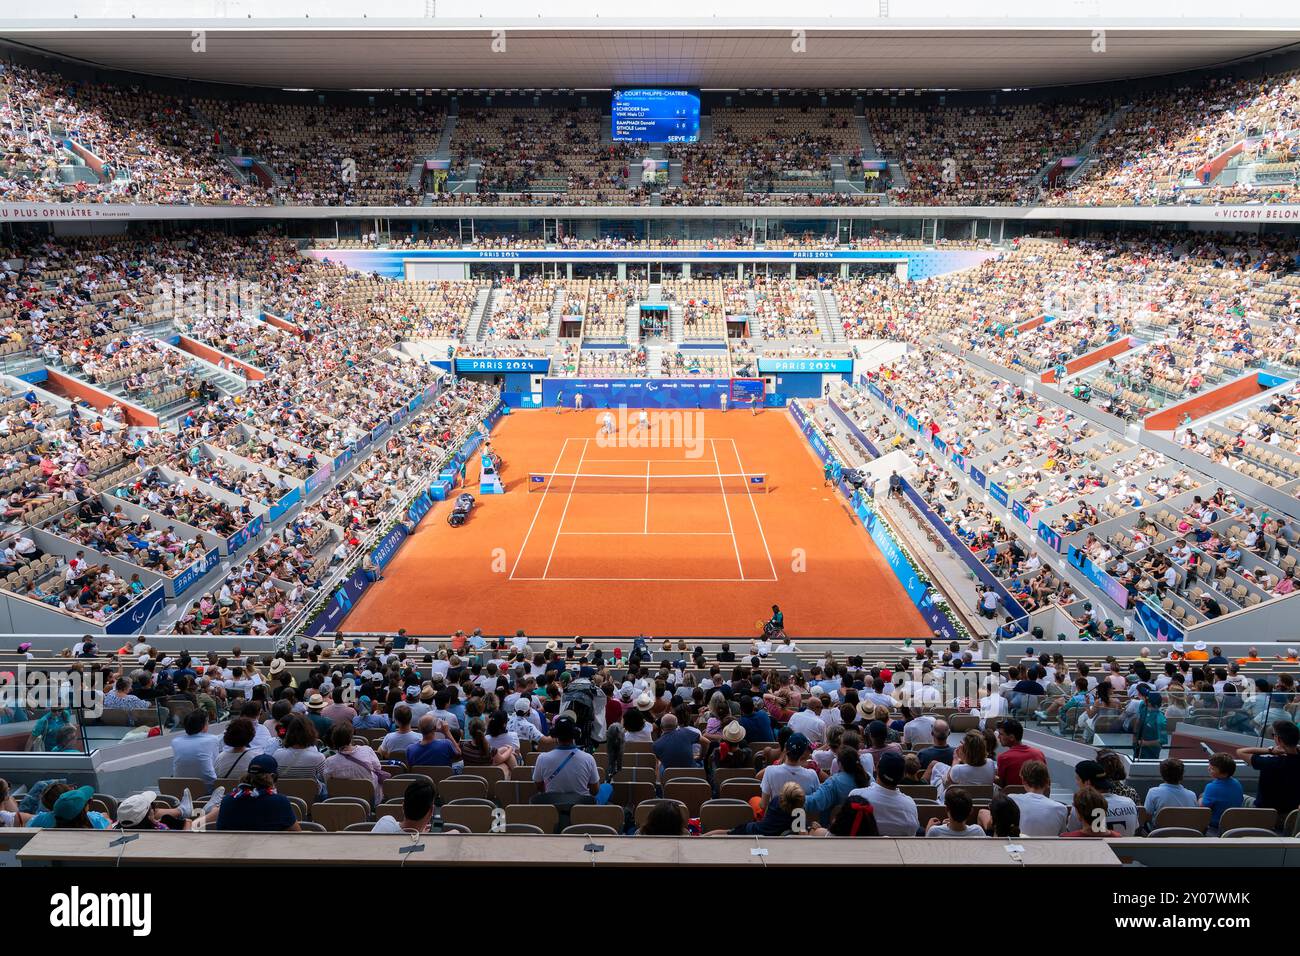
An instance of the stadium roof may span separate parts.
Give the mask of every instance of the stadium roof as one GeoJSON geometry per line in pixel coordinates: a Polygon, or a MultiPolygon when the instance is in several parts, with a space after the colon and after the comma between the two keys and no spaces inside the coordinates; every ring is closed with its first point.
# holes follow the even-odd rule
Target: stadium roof
{"type": "Polygon", "coordinates": [[[1300,41],[1300,18],[1142,19],[1102,21],[1075,19],[936,20],[808,18],[663,20],[647,19],[348,19],[11,20],[0,28],[0,37],[38,51],[104,67],[179,78],[275,88],[346,89],[598,89],[641,84],[686,85],[712,89],[1004,89],[1114,81],[1223,65],[1296,49],[1300,41]],[[792,31],[806,31],[806,52],[796,52],[792,31]],[[205,30],[204,52],[194,52],[193,30],[205,30]],[[504,30],[504,51],[493,51],[494,30],[504,30]],[[1102,49],[1093,33],[1099,24],[1106,30],[1102,49]]]}

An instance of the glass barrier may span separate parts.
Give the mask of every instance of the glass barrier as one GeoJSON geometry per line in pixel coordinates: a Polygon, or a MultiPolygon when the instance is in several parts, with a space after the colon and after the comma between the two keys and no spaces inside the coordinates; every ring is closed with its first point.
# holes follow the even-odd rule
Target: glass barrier
{"type": "Polygon", "coordinates": [[[1100,746],[1123,752],[1136,759],[1157,760],[1169,755],[1172,738],[1181,726],[1186,737],[1195,738],[1194,728],[1212,729],[1220,741],[1224,732],[1240,738],[1231,742],[1243,747],[1272,745],[1272,726],[1278,721],[1296,722],[1300,708],[1300,693],[1249,688],[1247,693],[1236,693],[1230,688],[1207,688],[1193,691],[1167,690],[1152,695],[1159,701],[1154,706],[1124,690],[1108,696],[1095,690],[1051,693],[1041,695],[1009,694],[1011,712],[1029,728],[1093,746],[1100,746]]]}

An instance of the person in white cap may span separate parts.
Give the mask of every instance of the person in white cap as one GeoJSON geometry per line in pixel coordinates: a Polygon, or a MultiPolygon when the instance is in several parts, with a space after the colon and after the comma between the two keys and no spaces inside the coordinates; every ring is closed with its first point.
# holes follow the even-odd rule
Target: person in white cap
{"type": "Polygon", "coordinates": [[[519,741],[531,741],[536,743],[545,739],[533,711],[530,700],[526,696],[521,696],[514,701],[513,711],[507,722],[507,731],[515,735],[519,741]]]}
{"type": "MultiPolygon", "coordinates": [[[[125,830],[189,830],[195,827],[195,819],[186,818],[181,808],[155,807],[153,802],[159,797],[155,791],[143,791],[124,798],[118,803],[116,823],[112,829],[125,830]]],[[[210,809],[204,815],[204,827],[214,826],[225,791],[225,787],[217,787],[207,805],[210,809]]]]}

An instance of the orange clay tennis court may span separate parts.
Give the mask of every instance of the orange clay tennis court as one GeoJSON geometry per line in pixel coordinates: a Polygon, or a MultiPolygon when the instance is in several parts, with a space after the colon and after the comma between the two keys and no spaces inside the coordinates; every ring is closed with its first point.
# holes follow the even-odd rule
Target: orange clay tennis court
{"type": "Polygon", "coordinates": [[[477,455],[469,475],[477,503],[463,528],[447,525],[448,504],[440,504],[408,541],[343,623],[347,632],[408,630],[417,635],[481,627],[485,634],[512,634],[520,627],[535,635],[752,637],[774,603],[781,605],[792,638],[922,638],[930,631],[841,495],[824,485],[821,467],[787,412],[675,412],[673,422],[657,417],[648,433],[635,431],[637,412],[629,411],[614,437],[600,435],[602,412],[519,411],[504,418],[493,434],[507,494],[477,496],[477,455]]]}

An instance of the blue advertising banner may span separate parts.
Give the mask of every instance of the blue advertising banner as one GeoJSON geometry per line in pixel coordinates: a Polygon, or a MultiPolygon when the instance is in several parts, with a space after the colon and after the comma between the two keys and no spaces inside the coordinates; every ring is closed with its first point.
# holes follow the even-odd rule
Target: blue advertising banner
{"type": "Polygon", "coordinates": [[[906,422],[909,428],[919,431],[921,426],[919,421],[912,414],[906,414],[906,422]]]}
{"type": "Polygon", "coordinates": [[[262,516],[256,516],[243,528],[227,539],[228,554],[235,554],[239,549],[258,536],[262,531],[264,520],[262,516]]]}
{"type": "Polygon", "coordinates": [[[556,379],[548,378],[543,381],[543,406],[554,407],[557,403],[567,407],[573,407],[575,394],[581,394],[584,408],[616,408],[622,406],[630,407],[695,409],[700,408],[719,408],[721,396],[730,393],[731,379],[556,379]]]}
{"type": "Polygon", "coordinates": [[[876,386],[868,382],[867,386],[869,393],[879,401],[884,402],[885,398],[884,393],[876,386]]]}
{"type": "Polygon", "coordinates": [[[949,547],[952,553],[968,567],[976,579],[986,587],[996,592],[1002,599],[1004,609],[1024,630],[1028,629],[1028,612],[1023,609],[1011,593],[992,573],[957,534],[949,527],[909,481],[902,479],[902,490],[949,547]]]}
{"type": "Polygon", "coordinates": [[[1026,506],[1017,500],[1011,500],[1010,505],[1011,514],[1024,524],[1029,525],[1031,521],[1031,514],[1026,506]]]}
{"type": "Polygon", "coordinates": [[[945,612],[935,607],[929,586],[917,576],[911,564],[886,529],[862,493],[858,491],[853,498],[854,509],[901,585],[936,636],[946,640],[958,639],[959,633],[945,612]]]}
{"type": "Polygon", "coordinates": [[[965,456],[955,451],[951,453],[951,461],[965,474],[967,467],[965,456]]]}
{"type": "Polygon", "coordinates": [[[979,469],[972,465],[969,468],[969,474],[973,482],[982,488],[986,488],[987,484],[987,479],[985,474],[979,469]]]}
{"type": "Polygon", "coordinates": [[[162,610],[165,599],[164,585],[160,583],[143,595],[123,612],[105,625],[105,633],[115,635],[126,635],[139,633],[146,625],[148,621],[162,610]]]}
{"type": "Polygon", "coordinates": [[[280,500],[271,506],[268,512],[267,520],[273,523],[277,520],[302,499],[302,487],[296,487],[287,492],[280,500]]]}
{"type": "Polygon", "coordinates": [[[499,403],[484,419],[484,426],[490,431],[501,418],[506,414],[507,406],[503,403],[499,403]]]}
{"type": "Polygon", "coordinates": [[[434,503],[427,490],[414,500],[408,510],[408,520],[414,525],[418,524],[422,519],[432,508],[434,503]]]}
{"type": "Polygon", "coordinates": [[[896,404],[893,406],[895,414],[900,418],[904,418],[905,419],[909,417],[906,409],[900,404],[896,404]]]}
{"type": "Polygon", "coordinates": [[[799,358],[765,359],[760,357],[758,361],[759,371],[765,373],[851,373],[853,368],[852,358],[842,359],[799,358]]]}
{"type": "Polygon", "coordinates": [[[928,587],[916,574],[914,569],[892,537],[888,533],[875,511],[866,504],[865,497],[859,494],[855,508],[871,536],[910,599],[917,606],[927,593],[928,587]]]}
{"type": "Polygon", "coordinates": [[[932,444],[940,453],[946,453],[948,447],[947,443],[936,435],[932,435],[932,444]]]}
{"type": "Polygon", "coordinates": [[[392,558],[408,534],[406,527],[402,524],[398,524],[382,538],[371,554],[371,558],[380,569],[384,568],[392,558]]]}
{"type": "Polygon", "coordinates": [[[459,374],[522,372],[537,373],[548,373],[550,366],[550,359],[545,357],[537,358],[471,357],[456,357],[455,362],[455,372],[459,374]]]}
{"type": "Polygon", "coordinates": [[[791,402],[788,406],[790,412],[792,416],[801,429],[807,433],[810,428],[810,423],[805,412],[797,402],[791,402]]]}
{"type": "Polygon", "coordinates": [[[811,446],[822,462],[825,462],[834,457],[833,454],[826,445],[819,432],[813,430],[808,435],[808,439],[811,446]]]}
{"type": "Polygon", "coordinates": [[[469,461],[475,451],[483,441],[483,435],[479,433],[472,434],[456,453],[453,460],[457,469],[463,464],[469,461]]]}
{"type": "Polygon", "coordinates": [[[1040,521],[1037,528],[1038,536],[1056,552],[1059,553],[1062,551],[1062,540],[1061,535],[1049,526],[1046,522],[1040,521]]]}
{"type": "Polygon", "coordinates": [[[1006,506],[1008,502],[1008,494],[1002,487],[995,483],[991,483],[987,486],[991,497],[1001,505],[1006,506]]]}
{"type": "Polygon", "coordinates": [[[813,421],[809,419],[797,402],[793,402],[788,406],[794,419],[804,433],[810,445],[823,463],[834,457],[822,438],[813,421]]]}
{"type": "Polygon", "coordinates": [[[220,550],[214,548],[206,553],[204,557],[192,564],[173,579],[173,597],[179,597],[218,564],[220,559],[220,550]]]}
{"type": "Polygon", "coordinates": [[[1092,583],[1096,585],[1115,603],[1122,609],[1127,609],[1129,605],[1129,593],[1123,585],[1103,569],[1097,565],[1075,546],[1070,545],[1067,552],[1067,559],[1071,565],[1082,572],[1092,583]]]}
{"type": "Polygon", "coordinates": [[[355,451],[349,448],[334,458],[332,464],[332,472],[341,472],[355,456],[355,451]]]}
{"type": "Polygon", "coordinates": [[[350,611],[355,603],[372,582],[369,575],[359,569],[344,581],[327,603],[325,607],[307,627],[304,634],[314,637],[324,631],[336,629],[350,611]]]}
{"type": "Polygon", "coordinates": [[[1152,602],[1150,598],[1146,598],[1135,606],[1135,616],[1149,638],[1156,641],[1179,642],[1184,641],[1185,635],[1183,630],[1163,615],[1152,602]]]}

